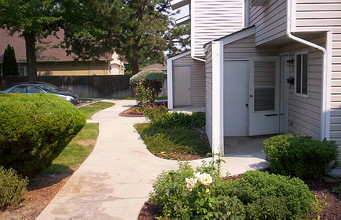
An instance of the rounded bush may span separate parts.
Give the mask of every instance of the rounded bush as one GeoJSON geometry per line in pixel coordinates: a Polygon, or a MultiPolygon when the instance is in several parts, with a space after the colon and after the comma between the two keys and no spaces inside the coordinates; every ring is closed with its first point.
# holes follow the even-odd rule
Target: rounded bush
{"type": "Polygon", "coordinates": [[[22,178],[21,176],[17,175],[16,171],[12,169],[8,169],[8,170],[1,166],[0,167],[0,210],[3,210],[10,206],[15,207],[19,205],[23,199],[24,195],[27,191],[28,178],[22,178]]]}
{"type": "Polygon", "coordinates": [[[163,217],[167,219],[239,219],[245,219],[245,211],[243,203],[236,197],[227,195],[226,192],[227,188],[225,182],[220,178],[219,169],[213,162],[207,165],[203,163],[202,167],[198,167],[194,170],[188,163],[180,163],[180,166],[178,170],[166,171],[160,174],[153,186],[155,188],[151,194],[152,201],[159,207],[163,217]],[[210,181],[205,182],[203,176],[210,176],[211,177],[210,181]]]}
{"type": "Polygon", "coordinates": [[[333,161],[337,160],[338,154],[337,145],[332,141],[320,141],[314,140],[310,137],[292,135],[281,135],[272,137],[264,141],[264,152],[266,155],[266,159],[270,164],[272,170],[278,174],[289,175],[298,177],[317,178],[325,174],[331,167],[333,161]]]}
{"type": "Polygon", "coordinates": [[[157,69],[149,69],[141,71],[130,78],[130,84],[134,86],[143,85],[146,89],[150,89],[153,93],[154,96],[158,95],[161,91],[162,85],[165,78],[165,76],[161,70],[157,69]]]}
{"type": "Polygon", "coordinates": [[[246,212],[247,219],[304,219],[308,216],[310,212],[314,211],[314,197],[305,183],[301,180],[297,178],[291,178],[286,176],[271,174],[259,171],[249,171],[242,175],[240,179],[235,180],[228,183],[228,195],[236,197],[244,203],[246,212]]]}
{"type": "Polygon", "coordinates": [[[0,164],[7,168],[13,168],[21,174],[29,176],[37,174],[46,168],[51,165],[52,160],[56,158],[72,139],[83,127],[86,121],[85,115],[70,103],[54,95],[48,94],[36,94],[32,95],[20,94],[0,94],[0,164]]]}
{"type": "Polygon", "coordinates": [[[158,69],[149,69],[141,71],[130,78],[130,84],[132,85],[143,84],[147,84],[152,82],[155,83],[161,83],[164,81],[165,77],[162,71],[158,69]]]}

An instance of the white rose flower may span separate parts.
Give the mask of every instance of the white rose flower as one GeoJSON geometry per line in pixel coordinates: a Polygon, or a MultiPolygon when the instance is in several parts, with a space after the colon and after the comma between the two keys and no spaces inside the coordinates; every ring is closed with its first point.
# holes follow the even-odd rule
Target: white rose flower
{"type": "Polygon", "coordinates": [[[186,178],[186,181],[187,185],[186,183],[186,188],[190,190],[191,192],[192,190],[195,186],[196,182],[197,184],[197,179],[195,178],[186,178]]]}
{"type": "Polygon", "coordinates": [[[204,173],[203,174],[202,173],[198,179],[200,183],[206,186],[211,184],[212,182],[212,178],[210,174],[204,173]]]}

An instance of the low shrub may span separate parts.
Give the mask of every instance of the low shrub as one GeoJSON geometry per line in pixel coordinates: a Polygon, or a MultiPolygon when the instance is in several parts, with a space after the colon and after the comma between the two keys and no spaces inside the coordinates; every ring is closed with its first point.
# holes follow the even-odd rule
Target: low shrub
{"type": "Polygon", "coordinates": [[[231,196],[235,196],[244,203],[246,212],[247,219],[305,219],[314,209],[315,200],[313,195],[309,190],[308,186],[300,179],[258,171],[249,171],[245,173],[238,179],[234,181],[230,181],[227,188],[228,190],[227,194],[231,196]]]}
{"type": "Polygon", "coordinates": [[[335,194],[340,194],[341,196],[341,184],[338,185],[334,187],[333,186],[332,192],[337,193],[335,194]]]}
{"type": "Polygon", "coordinates": [[[183,160],[205,157],[210,150],[209,146],[207,144],[200,133],[192,129],[186,128],[161,128],[149,123],[142,123],[140,124],[136,124],[135,127],[141,136],[148,149],[155,155],[168,159],[183,160]]]}
{"type": "Polygon", "coordinates": [[[7,168],[13,168],[21,174],[30,176],[38,173],[50,166],[53,159],[55,159],[77,133],[82,129],[86,122],[84,114],[80,112],[77,108],[70,103],[54,95],[48,94],[36,94],[32,95],[20,94],[2,94],[0,98],[0,164],[7,168]]]}
{"type": "Polygon", "coordinates": [[[168,110],[164,105],[156,106],[158,105],[154,105],[144,109],[143,114],[144,112],[144,116],[148,117],[151,120],[155,120],[160,117],[162,117],[162,115],[166,113],[168,110]]]}
{"type": "Polygon", "coordinates": [[[195,170],[187,163],[179,163],[179,169],[175,171],[167,171],[160,174],[153,186],[155,190],[151,193],[151,197],[154,202],[160,209],[162,213],[162,217],[167,217],[171,219],[235,219],[244,217],[244,206],[239,199],[234,196],[231,197],[226,194],[226,188],[223,181],[220,177],[219,168],[217,163],[211,162],[210,164],[199,167],[195,170]]]}
{"type": "Polygon", "coordinates": [[[154,97],[158,95],[161,91],[162,85],[165,78],[165,75],[161,70],[157,69],[149,69],[141,71],[130,78],[130,84],[134,86],[142,85],[146,88],[150,89],[153,93],[153,95],[154,97]]]}
{"type": "Polygon", "coordinates": [[[25,193],[27,192],[27,188],[28,180],[27,178],[22,178],[21,176],[17,175],[16,171],[12,169],[5,169],[4,167],[0,166],[0,210],[3,210],[9,207],[9,206],[14,207],[18,206],[22,201],[25,193]]]}
{"type": "Polygon", "coordinates": [[[203,112],[193,112],[192,114],[173,112],[169,112],[165,114],[164,114],[160,117],[151,120],[153,124],[159,127],[166,128],[183,127],[187,128],[200,127],[204,127],[205,125],[205,113],[203,112]]]}
{"type": "Polygon", "coordinates": [[[318,178],[325,174],[331,168],[332,162],[338,158],[338,154],[337,145],[332,141],[320,141],[314,140],[310,137],[292,135],[281,135],[270,138],[264,141],[264,152],[266,155],[266,159],[270,164],[272,170],[279,174],[310,178],[313,177],[318,178]]]}
{"type": "Polygon", "coordinates": [[[309,190],[308,186],[300,179],[277,175],[259,171],[249,171],[242,175],[239,179],[226,181],[221,178],[220,173],[220,163],[218,159],[194,169],[187,163],[181,163],[178,170],[167,171],[160,174],[153,186],[154,190],[151,194],[151,199],[160,209],[162,217],[166,217],[170,219],[277,219],[305,219],[313,211],[315,211],[315,198],[309,190]]]}
{"type": "Polygon", "coordinates": [[[136,100],[138,103],[138,107],[139,111],[143,112],[144,111],[153,105],[155,101],[155,97],[153,94],[152,90],[151,90],[143,85],[138,85],[136,88],[136,100]]]}

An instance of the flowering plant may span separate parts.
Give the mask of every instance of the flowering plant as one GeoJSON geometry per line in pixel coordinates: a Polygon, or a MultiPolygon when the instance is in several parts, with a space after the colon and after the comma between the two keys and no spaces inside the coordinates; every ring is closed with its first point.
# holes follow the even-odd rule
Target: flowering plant
{"type": "Polygon", "coordinates": [[[257,219],[306,219],[315,209],[313,194],[309,191],[309,187],[301,180],[297,178],[292,178],[260,171],[248,171],[235,180],[224,181],[220,176],[220,160],[213,160],[213,161],[193,169],[188,163],[180,163],[178,170],[167,171],[159,175],[154,185],[154,190],[151,194],[152,201],[157,205],[161,212],[161,219],[257,219]]]}
{"type": "Polygon", "coordinates": [[[154,190],[151,194],[151,197],[155,204],[161,208],[163,216],[173,219],[229,219],[235,217],[243,216],[244,208],[242,203],[236,197],[230,197],[224,192],[226,188],[220,175],[220,166],[221,160],[213,160],[209,163],[203,162],[202,166],[193,169],[188,163],[179,163],[179,169],[165,172],[159,175],[154,185],[154,190]],[[229,208],[230,212],[226,212],[229,208]]]}

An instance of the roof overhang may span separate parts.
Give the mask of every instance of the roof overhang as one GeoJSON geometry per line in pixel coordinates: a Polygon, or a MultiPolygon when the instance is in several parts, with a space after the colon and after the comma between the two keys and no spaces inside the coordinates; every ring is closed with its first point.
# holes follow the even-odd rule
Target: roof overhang
{"type": "Polygon", "coordinates": [[[254,26],[250,26],[252,27],[245,28],[239,31],[233,33],[229,35],[225,36],[221,38],[216,39],[210,42],[204,45],[205,53],[209,47],[212,43],[212,42],[217,41],[222,41],[224,46],[225,45],[226,45],[236,41],[244,38],[255,34],[256,30],[254,26]]]}
{"type": "Polygon", "coordinates": [[[191,4],[191,0],[175,0],[171,1],[171,6],[173,10],[179,9],[180,8],[186,5],[187,5],[191,4]]]}
{"type": "Polygon", "coordinates": [[[191,50],[187,51],[182,53],[169,58],[167,59],[172,61],[175,60],[176,60],[185,56],[190,55],[191,55],[191,50]]]}

